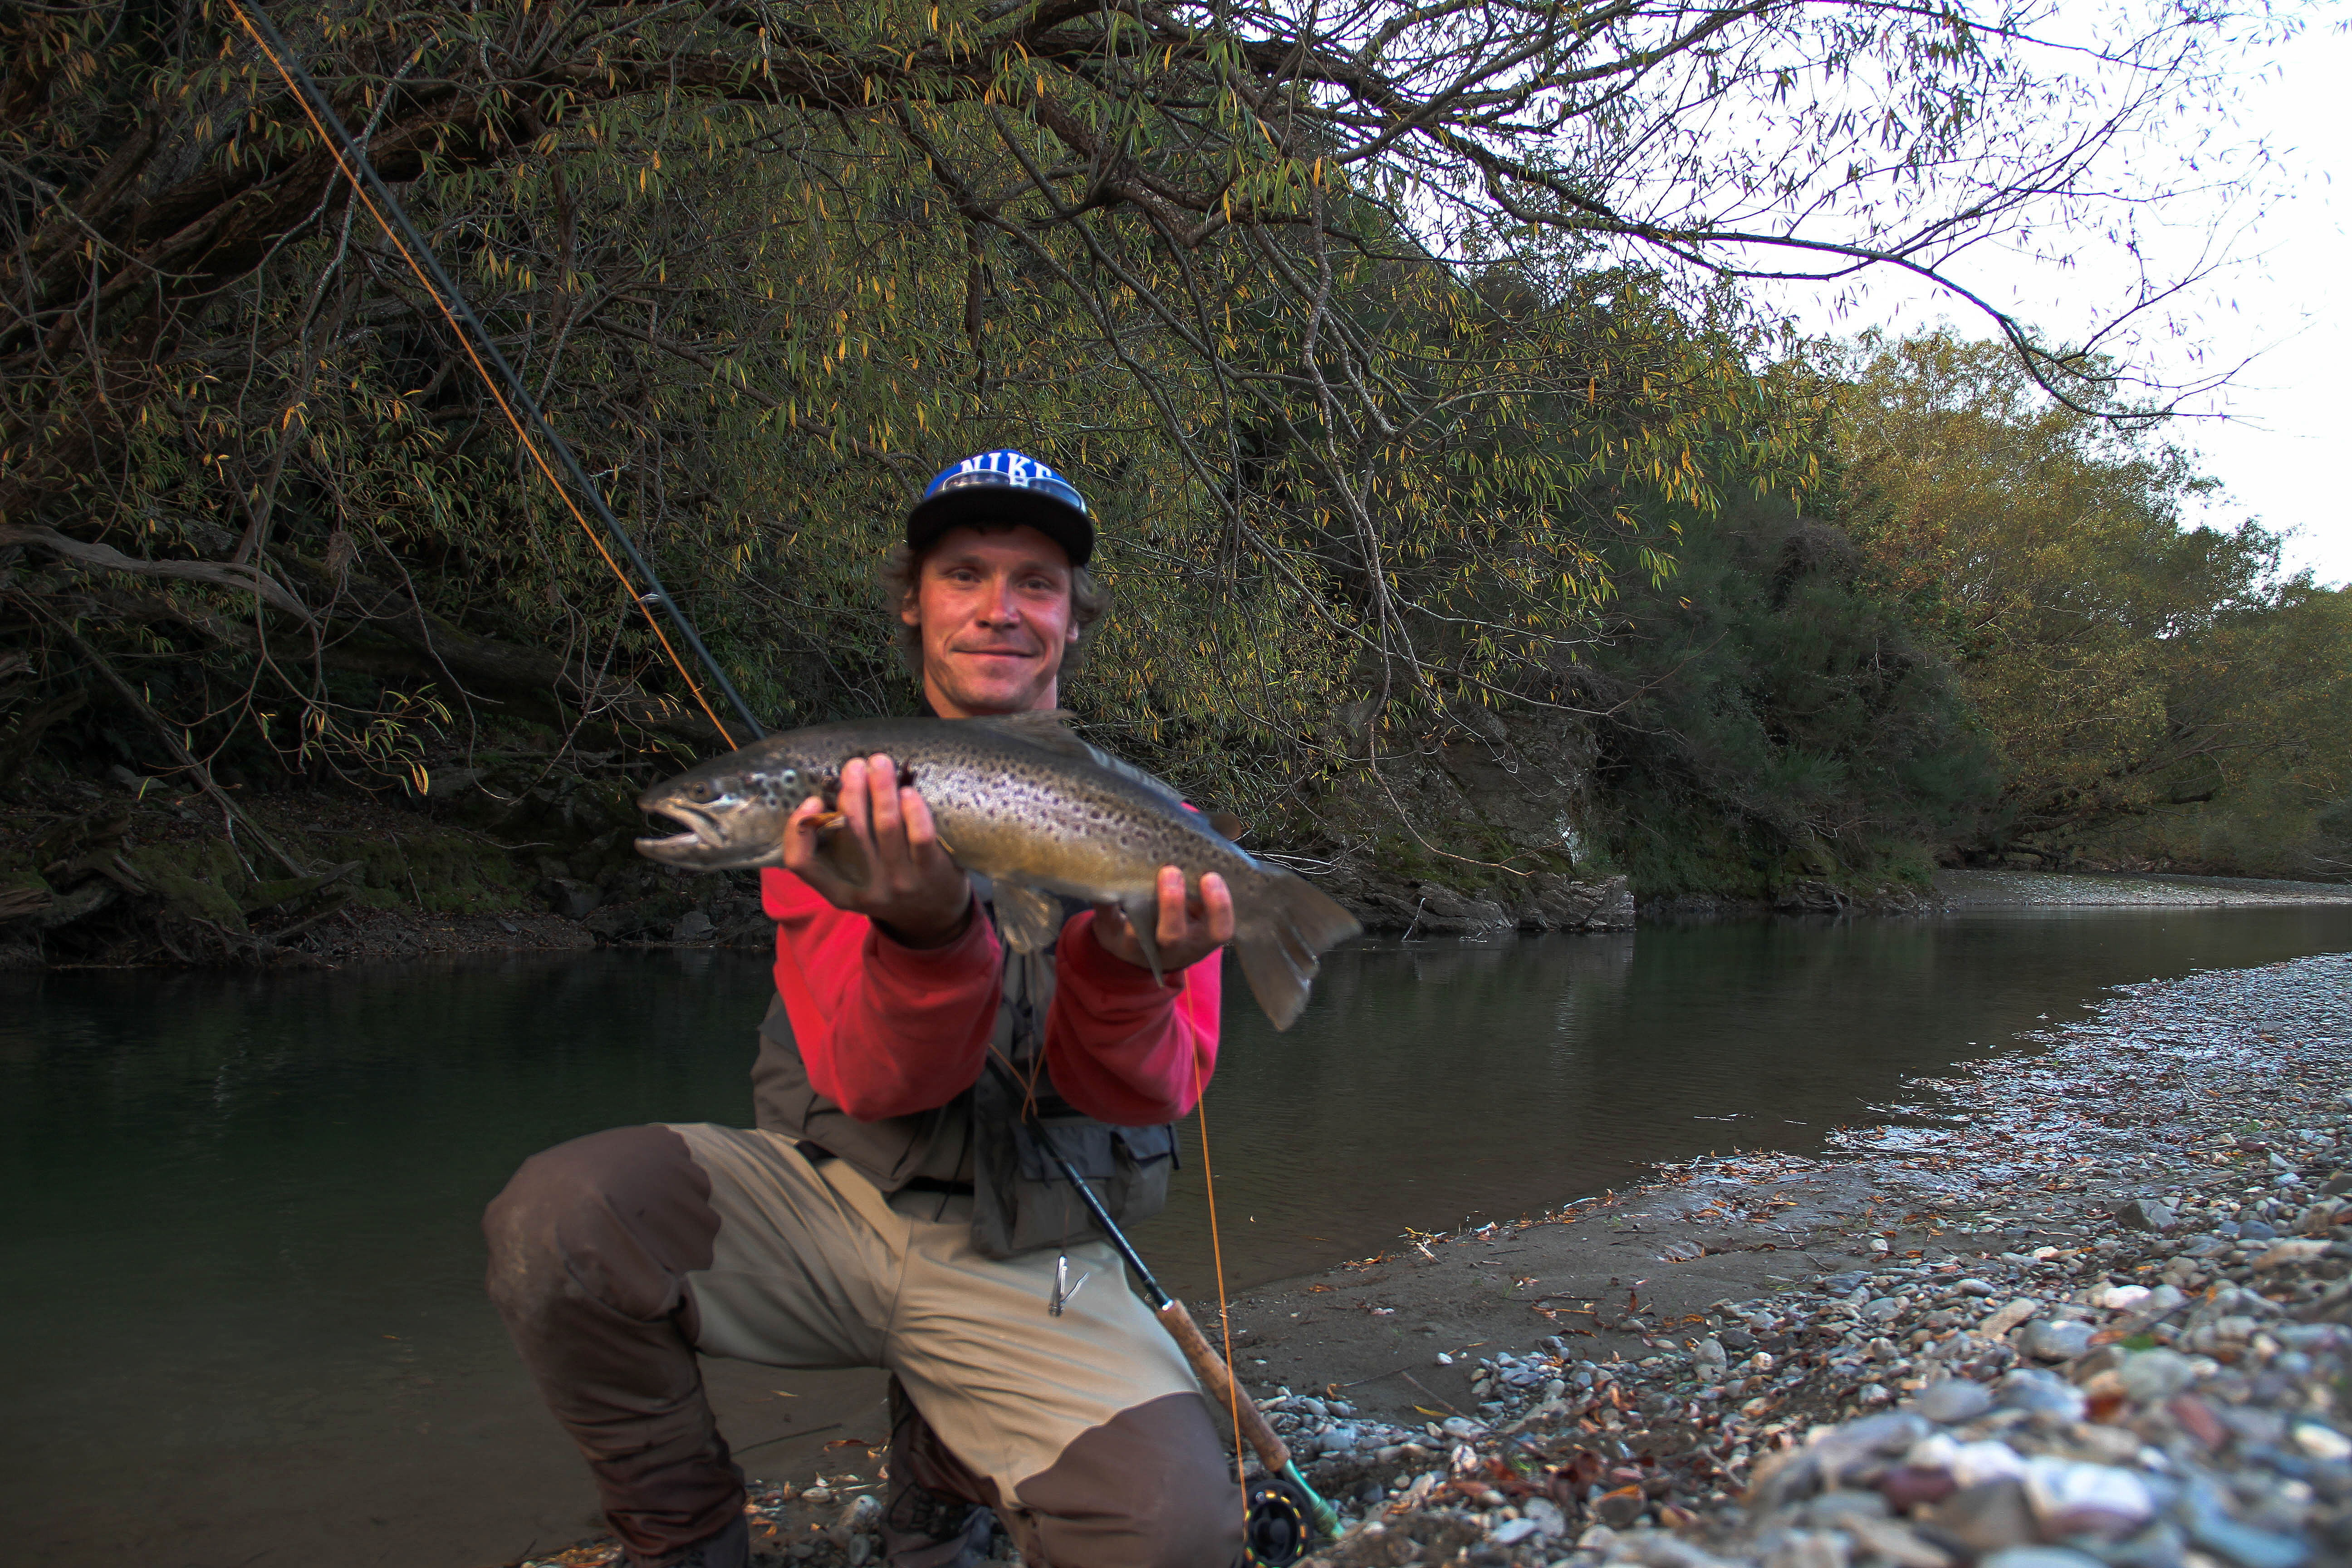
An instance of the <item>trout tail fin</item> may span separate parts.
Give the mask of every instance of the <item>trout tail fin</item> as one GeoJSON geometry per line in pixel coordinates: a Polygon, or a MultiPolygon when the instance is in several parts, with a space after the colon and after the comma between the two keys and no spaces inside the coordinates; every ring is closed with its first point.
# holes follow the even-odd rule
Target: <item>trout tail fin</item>
{"type": "Polygon", "coordinates": [[[1287,1029],[1299,1015],[1319,966],[1318,954],[1362,931],[1355,918],[1326,894],[1286,868],[1265,865],[1254,897],[1238,924],[1235,944],[1244,976],[1255,998],[1276,1029],[1287,1029]]]}

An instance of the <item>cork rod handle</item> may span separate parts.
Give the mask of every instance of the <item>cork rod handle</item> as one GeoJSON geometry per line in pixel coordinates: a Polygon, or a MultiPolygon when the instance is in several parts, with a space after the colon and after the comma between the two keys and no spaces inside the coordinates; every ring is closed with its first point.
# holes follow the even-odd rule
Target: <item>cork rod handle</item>
{"type": "Polygon", "coordinates": [[[1289,1468],[1292,1458],[1284,1440],[1275,1432],[1251,1396],[1240,1388],[1224,1359],[1209,1342],[1181,1300],[1171,1298],[1155,1312],[1181,1351],[1213,1405],[1237,1411],[1242,1432],[1269,1474],[1280,1475],[1289,1468]]]}

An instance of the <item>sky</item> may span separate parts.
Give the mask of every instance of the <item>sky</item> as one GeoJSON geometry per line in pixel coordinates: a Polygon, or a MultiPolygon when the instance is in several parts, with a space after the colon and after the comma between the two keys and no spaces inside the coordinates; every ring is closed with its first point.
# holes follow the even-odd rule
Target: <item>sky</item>
{"type": "MultiPolygon", "coordinates": [[[[2278,161],[2259,209],[2236,215],[2234,254],[2246,258],[2202,290],[2185,323],[2220,363],[2254,356],[2222,389],[2189,402],[2163,438],[2202,454],[2204,470],[2225,487],[2201,520],[2227,525],[2252,516],[2274,531],[2287,532],[2286,566],[2312,569],[2321,583],[2352,583],[2352,39],[2315,9],[2303,36],[2252,66],[2238,114],[2242,135],[2265,142],[2278,161]]],[[[2058,339],[2095,319],[2123,279],[2088,259],[2075,269],[2056,269],[1995,254],[1978,255],[1956,268],[1956,277],[2058,339]]],[[[1806,331],[1848,333],[1871,326],[1899,334],[1946,321],[1967,336],[1991,336],[1993,325],[1961,301],[1930,292],[1895,275],[1875,279],[1856,307],[1833,319],[1822,298],[1793,292],[1786,302],[1806,331]]],[[[2183,210],[2170,233],[2180,247],[2202,241],[2210,215],[2183,210]]],[[[2176,361],[2173,376],[2185,381],[2196,374],[2176,361]]]]}

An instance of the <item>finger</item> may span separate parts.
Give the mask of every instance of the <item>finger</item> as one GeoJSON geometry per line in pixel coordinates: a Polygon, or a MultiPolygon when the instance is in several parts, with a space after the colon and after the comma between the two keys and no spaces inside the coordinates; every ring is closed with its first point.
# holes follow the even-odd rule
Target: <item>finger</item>
{"type": "Polygon", "coordinates": [[[822,835],[818,823],[830,814],[822,799],[813,796],[795,808],[786,821],[783,847],[785,868],[829,901],[838,905],[850,886],[825,863],[820,852],[822,835]]]}
{"type": "Polygon", "coordinates": [[[819,818],[826,814],[824,801],[813,795],[802,802],[789,814],[784,826],[783,849],[786,868],[797,871],[814,858],[817,840],[819,818]]]}
{"type": "Polygon", "coordinates": [[[878,753],[868,760],[868,788],[874,841],[886,867],[896,869],[908,864],[908,851],[896,766],[888,755],[878,753]]]}
{"type": "Polygon", "coordinates": [[[936,823],[927,804],[913,786],[899,786],[898,805],[908,844],[912,854],[919,860],[939,847],[936,823]]]}
{"type": "Polygon", "coordinates": [[[1163,950],[1174,947],[1187,941],[1192,934],[1192,919],[1187,906],[1183,872],[1172,865],[1160,868],[1158,881],[1159,908],[1156,932],[1158,942],[1163,950]]]}
{"type": "Polygon", "coordinates": [[[867,764],[864,759],[853,758],[843,764],[838,793],[839,809],[845,816],[847,828],[859,841],[862,847],[871,848],[873,839],[867,764]]]}
{"type": "Polygon", "coordinates": [[[875,825],[875,843],[895,838],[899,845],[906,841],[906,833],[898,823],[898,765],[880,752],[866,760],[866,792],[875,825]]]}
{"type": "Polygon", "coordinates": [[[1200,888],[1208,936],[1213,943],[1220,945],[1232,941],[1236,928],[1234,908],[1232,893],[1224,879],[1217,873],[1207,873],[1201,878],[1200,888]]]}

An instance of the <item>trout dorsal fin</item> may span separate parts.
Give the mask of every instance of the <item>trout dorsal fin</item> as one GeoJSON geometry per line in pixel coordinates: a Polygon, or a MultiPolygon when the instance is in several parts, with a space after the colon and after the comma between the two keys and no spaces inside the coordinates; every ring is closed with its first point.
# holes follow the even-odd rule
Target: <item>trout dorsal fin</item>
{"type": "Polygon", "coordinates": [[[1048,752],[1090,761],[1095,760],[1095,750],[1066,727],[1072,716],[1066,710],[1054,710],[974,717],[961,721],[988,727],[1048,752]]]}

